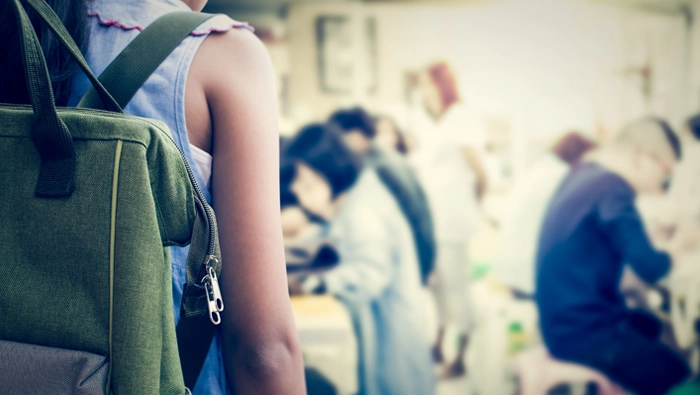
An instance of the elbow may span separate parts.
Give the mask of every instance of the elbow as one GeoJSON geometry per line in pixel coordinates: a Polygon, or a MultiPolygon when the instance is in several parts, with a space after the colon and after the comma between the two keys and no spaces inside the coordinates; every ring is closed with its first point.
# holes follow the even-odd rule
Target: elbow
{"type": "Polygon", "coordinates": [[[301,351],[298,339],[295,333],[289,333],[284,335],[272,336],[266,339],[258,339],[252,340],[239,344],[235,353],[239,367],[243,374],[247,376],[254,381],[261,382],[274,381],[281,377],[288,377],[292,370],[297,371],[302,371],[302,364],[301,351]]]}
{"type": "Polygon", "coordinates": [[[653,284],[655,283],[669,273],[671,268],[671,261],[669,257],[665,259],[660,259],[656,261],[648,263],[644,265],[639,264],[635,265],[633,263],[632,268],[641,279],[648,284],[653,284]]]}

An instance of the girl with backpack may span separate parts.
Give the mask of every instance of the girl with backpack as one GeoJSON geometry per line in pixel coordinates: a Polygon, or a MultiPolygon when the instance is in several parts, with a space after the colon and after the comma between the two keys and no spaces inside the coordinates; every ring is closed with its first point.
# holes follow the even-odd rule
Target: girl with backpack
{"type": "MultiPolygon", "coordinates": [[[[124,109],[127,114],[160,120],[168,125],[175,141],[193,167],[205,195],[217,213],[223,265],[220,281],[226,307],[220,329],[216,335],[194,390],[195,394],[255,393],[268,394],[304,394],[305,390],[302,359],[288,294],[279,211],[277,108],[272,67],[268,54],[247,25],[220,15],[208,20],[191,32],[150,77],[124,109]]],[[[199,12],[207,2],[199,0],[47,0],[81,48],[96,76],[142,31],[158,17],[176,11],[199,12]]],[[[0,103],[29,104],[21,57],[17,23],[10,2],[5,2],[0,8],[0,30],[4,38],[0,44],[0,103]]],[[[69,55],[36,15],[30,11],[30,16],[39,36],[52,78],[57,106],[76,105],[89,86],[87,79],[74,67],[69,55]]],[[[185,276],[186,248],[172,247],[174,312],[178,320],[185,276]]]]}

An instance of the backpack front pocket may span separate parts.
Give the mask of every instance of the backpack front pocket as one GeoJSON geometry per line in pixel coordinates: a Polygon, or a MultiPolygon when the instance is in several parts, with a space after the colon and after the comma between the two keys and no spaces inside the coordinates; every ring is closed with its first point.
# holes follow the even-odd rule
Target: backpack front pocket
{"type": "Polygon", "coordinates": [[[0,371],[2,375],[0,382],[0,394],[55,394],[96,395],[105,394],[109,366],[108,357],[88,352],[63,349],[37,345],[0,340],[0,371]]]}

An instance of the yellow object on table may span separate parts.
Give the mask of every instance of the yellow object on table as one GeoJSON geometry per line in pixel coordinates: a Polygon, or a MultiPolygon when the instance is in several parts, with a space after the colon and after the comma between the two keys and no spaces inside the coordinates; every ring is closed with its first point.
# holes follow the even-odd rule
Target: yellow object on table
{"type": "Polygon", "coordinates": [[[345,307],[333,297],[328,295],[305,295],[292,297],[291,301],[306,367],[313,368],[330,380],[337,388],[339,394],[353,394],[358,391],[357,380],[358,358],[356,337],[354,333],[351,319],[345,307]]]}

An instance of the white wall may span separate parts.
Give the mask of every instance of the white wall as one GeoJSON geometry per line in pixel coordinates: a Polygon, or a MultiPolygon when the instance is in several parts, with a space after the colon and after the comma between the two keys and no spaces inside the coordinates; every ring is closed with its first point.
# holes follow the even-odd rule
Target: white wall
{"type": "Polygon", "coordinates": [[[693,21],[689,34],[690,38],[690,42],[688,46],[688,58],[689,88],[687,94],[688,108],[691,113],[700,111],[700,0],[694,0],[692,7],[693,21]]]}
{"type": "MultiPolygon", "coordinates": [[[[664,116],[677,123],[686,116],[689,99],[683,75],[684,21],[682,15],[652,14],[625,8],[562,0],[511,0],[473,4],[364,4],[362,13],[377,18],[378,71],[379,85],[376,93],[358,99],[373,108],[398,107],[403,100],[404,71],[422,66],[435,59],[449,59],[459,73],[464,96],[485,114],[498,115],[507,119],[524,144],[541,145],[566,129],[576,127],[592,133],[613,133],[626,121],[637,116],[649,114],[664,116]],[[652,66],[652,95],[647,102],[641,92],[641,77],[630,70],[648,63],[652,66]]],[[[315,20],[319,15],[336,14],[351,15],[357,11],[358,3],[293,4],[288,18],[290,88],[289,95],[292,116],[299,123],[323,118],[335,108],[358,101],[357,95],[324,94],[319,86],[315,31],[315,20]]],[[[700,72],[693,72],[693,82],[700,88],[700,72]]],[[[696,88],[695,103],[700,99],[700,90],[696,88]]],[[[517,161],[528,161],[524,156],[517,161]]]]}

